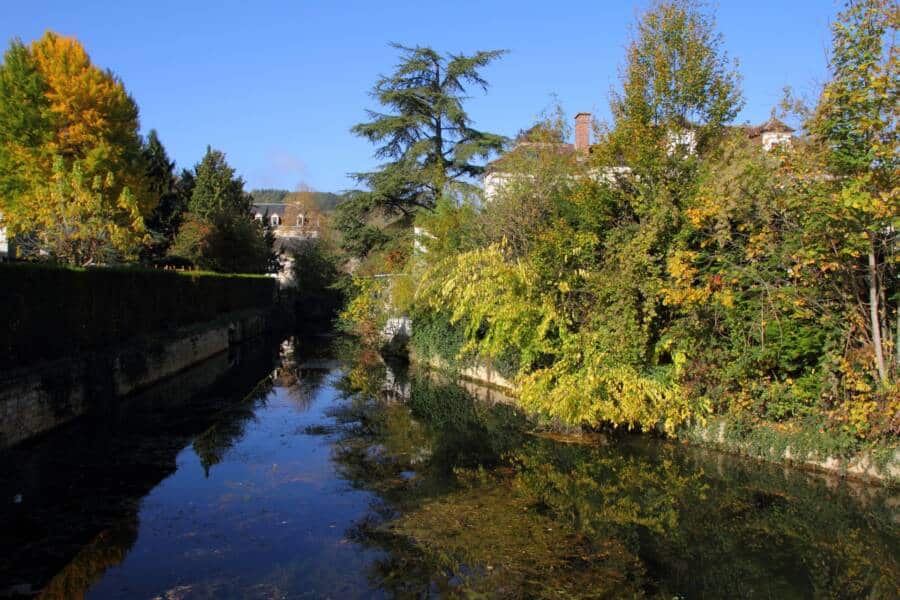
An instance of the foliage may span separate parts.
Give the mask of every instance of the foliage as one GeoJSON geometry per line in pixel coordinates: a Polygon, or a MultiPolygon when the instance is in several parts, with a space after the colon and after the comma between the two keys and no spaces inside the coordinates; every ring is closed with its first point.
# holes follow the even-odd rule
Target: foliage
{"type": "Polygon", "coordinates": [[[150,193],[159,198],[158,204],[146,219],[146,226],[153,240],[149,249],[150,256],[157,258],[165,254],[181,224],[193,189],[193,174],[180,178],[175,175],[175,162],[171,161],[155,130],[151,130],[144,145],[144,155],[147,167],[147,176],[150,193]]]}
{"type": "MultiPolygon", "coordinates": [[[[105,181],[105,194],[115,201],[128,196],[127,204],[136,206],[141,217],[148,215],[159,199],[149,191],[139,129],[137,106],[120,81],[111,73],[95,66],[77,40],[48,32],[28,48],[15,40],[6,53],[0,71],[0,194],[4,224],[15,235],[27,235],[32,243],[55,236],[41,229],[48,223],[46,194],[61,171],[77,172],[87,181],[105,181]]],[[[127,224],[112,213],[110,219],[119,221],[118,228],[132,227],[131,235],[140,237],[144,232],[141,219],[130,219],[127,224]]],[[[36,248],[48,253],[49,248],[36,248]]]]}
{"type": "Polygon", "coordinates": [[[249,215],[250,210],[250,199],[243,189],[244,183],[242,178],[236,175],[234,169],[228,165],[224,153],[208,146],[205,155],[195,167],[194,185],[188,208],[190,214],[203,218],[208,218],[214,215],[235,214],[249,215]]]}
{"type": "Polygon", "coordinates": [[[712,413],[738,414],[752,422],[816,423],[823,436],[856,444],[888,440],[900,430],[895,345],[889,334],[897,328],[897,257],[896,50],[886,46],[896,28],[896,14],[879,0],[852,1],[835,26],[834,76],[806,127],[811,136],[768,151],[748,137],[747,129],[727,125],[741,106],[737,73],[723,52],[712,16],[694,1],[657,2],[640,20],[626,58],[621,91],[613,95],[613,125],[600,128],[600,141],[581,157],[565,151],[566,128],[557,114],[520,135],[519,144],[493,165],[502,171],[505,183],[481,210],[449,205],[416,220],[439,232],[405,268],[417,287],[412,309],[426,329],[412,338],[416,351],[441,354],[455,348],[455,360],[511,358],[524,407],[567,422],[595,426],[606,423],[675,433],[685,421],[701,421],[712,413]]]}
{"type": "Polygon", "coordinates": [[[401,56],[400,62],[391,76],[379,78],[372,91],[372,97],[393,112],[385,113],[369,111],[370,122],[360,123],[353,128],[353,133],[379,145],[375,155],[379,158],[392,160],[376,172],[359,173],[355,176],[371,190],[369,198],[373,204],[404,212],[419,207],[432,208],[448,187],[482,173],[482,167],[472,163],[473,159],[484,158],[501,149],[502,137],[473,129],[463,106],[468,85],[486,90],[487,84],[479,71],[503,55],[503,51],[479,51],[470,56],[449,54],[445,56],[428,47],[406,47],[394,43],[401,56]]]}
{"type": "Polygon", "coordinates": [[[344,249],[352,255],[362,257],[387,242],[387,235],[381,226],[400,216],[400,226],[410,226],[412,215],[421,209],[432,209],[444,195],[463,197],[476,191],[471,180],[483,173],[484,168],[477,162],[500,150],[504,142],[503,137],[475,129],[464,107],[469,87],[488,89],[480,71],[502,55],[503,51],[481,51],[471,54],[442,54],[428,47],[409,47],[393,44],[400,54],[400,61],[392,75],[380,77],[371,94],[388,112],[368,111],[369,121],[353,126],[353,133],[377,145],[376,157],[387,161],[376,170],[353,175],[368,189],[354,194],[339,206],[335,225],[344,238],[344,249]]]}
{"type": "Polygon", "coordinates": [[[56,261],[81,266],[126,262],[136,257],[138,246],[144,241],[145,229],[139,206],[128,188],[119,188],[110,172],[104,180],[99,175],[87,180],[80,162],[74,163],[71,171],[67,171],[61,158],[57,156],[51,181],[44,189],[36,192],[43,200],[40,209],[31,215],[28,230],[22,231],[15,228],[22,224],[15,220],[10,223],[10,234],[18,236],[17,245],[20,252],[28,255],[47,254],[56,261]],[[118,197],[113,196],[120,189],[118,197]]]}
{"type": "Polygon", "coordinates": [[[210,321],[233,311],[271,307],[275,296],[275,281],[269,277],[216,275],[198,272],[177,272],[128,268],[102,268],[80,269],[28,263],[5,263],[0,266],[0,287],[4,293],[7,326],[0,333],[0,369],[71,355],[106,349],[138,336],[161,334],[177,328],[210,321]]]}
{"type": "Polygon", "coordinates": [[[182,178],[190,182],[191,196],[187,203],[187,213],[168,251],[168,255],[189,260],[197,267],[218,272],[247,273],[265,273],[277,270],[277,261],[273,251],[274,237],[264,224],[252,219],[250,212],[251,198],[243,190],[243,181],[227,163],[223,153],[208,147],[204,158],[195,167],[192,175],[182,178]]]}
{"type": "Polygon", "coordinates": [[[298,314],[320,313],[332,317],[342,306],[344,298],[341,284],[345,277],[338,268],[338,258],[335,252],[326,241],[319,240],[308,240],[292,252],[293,264],[292,269],[298,292],[298,314]]]}
{"type": "Polygon", "coordinates": [[[273,271],[275,267],[275,261],[272,249],[272,241],[268,238],[266,226],[246,216],[230,215],[214,215],[208,219],[190,214],[183,223],[169,251],[170,256],[186,259],[200,269],[224,273],[265,273],[273,271]]]}
{"type": "Polygon", "coordinates": [[[829,174],[834,177],[824,191],[829,197],[825,202],[824,224],[844,233],[831,250],[816,248],[809,260],[830,259],[836,249],[839,256],[854,255],[867,257],[865,268],[851,264],[839,269],[847,280],[860,280],[855,300],[862,309],[858,318],[868,345],[873,349],[874,367],[883,386],[896,378],[896,371],[900,363],[900,338],[892,345],[887,324],[891,310],[885,303],[891,297],[895,310],[900,300],[898,281],[897,231],[900,224],[900,193],[898,189],[898,169],[900,162],[897,118],[900,113],[900,56],[894,42],[900,17],[896,4],[887,0],[856,0],[849,3],[833,26],[832,80],[826,85],[808,128],[820,146],[829,174]]]}

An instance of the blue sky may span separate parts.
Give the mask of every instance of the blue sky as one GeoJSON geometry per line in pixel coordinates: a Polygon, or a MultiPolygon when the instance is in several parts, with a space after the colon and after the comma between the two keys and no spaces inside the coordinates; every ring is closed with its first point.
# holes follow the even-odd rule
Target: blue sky
{"type": "MultiPolygon", "coordinates": [[[[485,96],[477,91],[468,106],[477,128],[510,135],[531,124],[557,98],[569,115],[585,109],[602,118],[608,115],[608,92],[616,82],[631,26],[647,1],[537,2],[524,1],[382,2],[347,0],[340,2],[205,2],[55,1],[6,2],[0,22],[0,38],[30,41],[49,29],[81,39],[95,63],[118,74],[140,106],[143,131],[155,128],[180,169],[198,162],[208,144],[222,150],[250,187],[294,188],[301,184],[329,192],[353,187],[346,173],[373,168],[372,146],[348,133],[351,126],[365,118],[365,108],[376,108],[367,94],[379,73],[389,73],[397,58],[387,42],[429,45],[441,51],[464,52],[502,47],[512,52],[484,72],[492,87],[485,96]]],[[[717,7],[718,22],[728,53],[739,60],[747,105],[738,120],[756,122],[766,119],[786,84],[812,98],[825,78],[830,23],[840,6],[832,0],[722,0],[717,7]]]]}

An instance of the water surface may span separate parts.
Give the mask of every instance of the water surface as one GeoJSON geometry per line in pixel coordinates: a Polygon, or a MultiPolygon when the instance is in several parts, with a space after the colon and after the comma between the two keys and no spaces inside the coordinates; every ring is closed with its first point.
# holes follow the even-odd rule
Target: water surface
{"type": "Polygon", "coordinates": [[[113,410],[103,418],[91,417],[0,457],[0,523],[0,593],[53,598],[325,598],[481,596],[485,597],[900,598],[898,496],[887,490],[633,436],[554,437],[541,434],[525,417],[492,396],[424,373],[390,369],[374,355],[343,350],[344,362],[331,361],[326,340],[305,338],[247,350],[244,357],[221,357],[113,410]]]}

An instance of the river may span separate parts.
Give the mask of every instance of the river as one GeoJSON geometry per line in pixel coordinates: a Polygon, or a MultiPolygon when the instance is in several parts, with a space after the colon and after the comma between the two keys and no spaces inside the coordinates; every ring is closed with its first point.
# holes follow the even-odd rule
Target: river
{"type": "Polygon", "coordinates": [[[244,348],[241,355],[222,355],[136,397],[0,455],[0,596],[52,598],[358,598],[379,597],[632,598],[900,598],[900,494],[888,489],[747,460],[637,435],[550,436],[490,391],[460,385],[427,372],[385,365],[377,356],[336,340],[306,336],[244,348]]]}

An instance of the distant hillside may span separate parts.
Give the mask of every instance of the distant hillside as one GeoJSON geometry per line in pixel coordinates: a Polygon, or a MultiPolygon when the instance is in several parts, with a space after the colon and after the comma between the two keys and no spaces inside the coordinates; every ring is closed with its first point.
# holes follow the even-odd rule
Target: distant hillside
{"type": "MultiPolygon", "coordinates": [[[[287,190],[277,189],[259,189],[250,191],[255,203],[260,204],[279,204],[284,203],[291,192],[287,190]]],[[[310,192],[319,209],[323,212],[331,212],[342,202],[347,198],[344,195],[327,192],[310,192]]]]}

